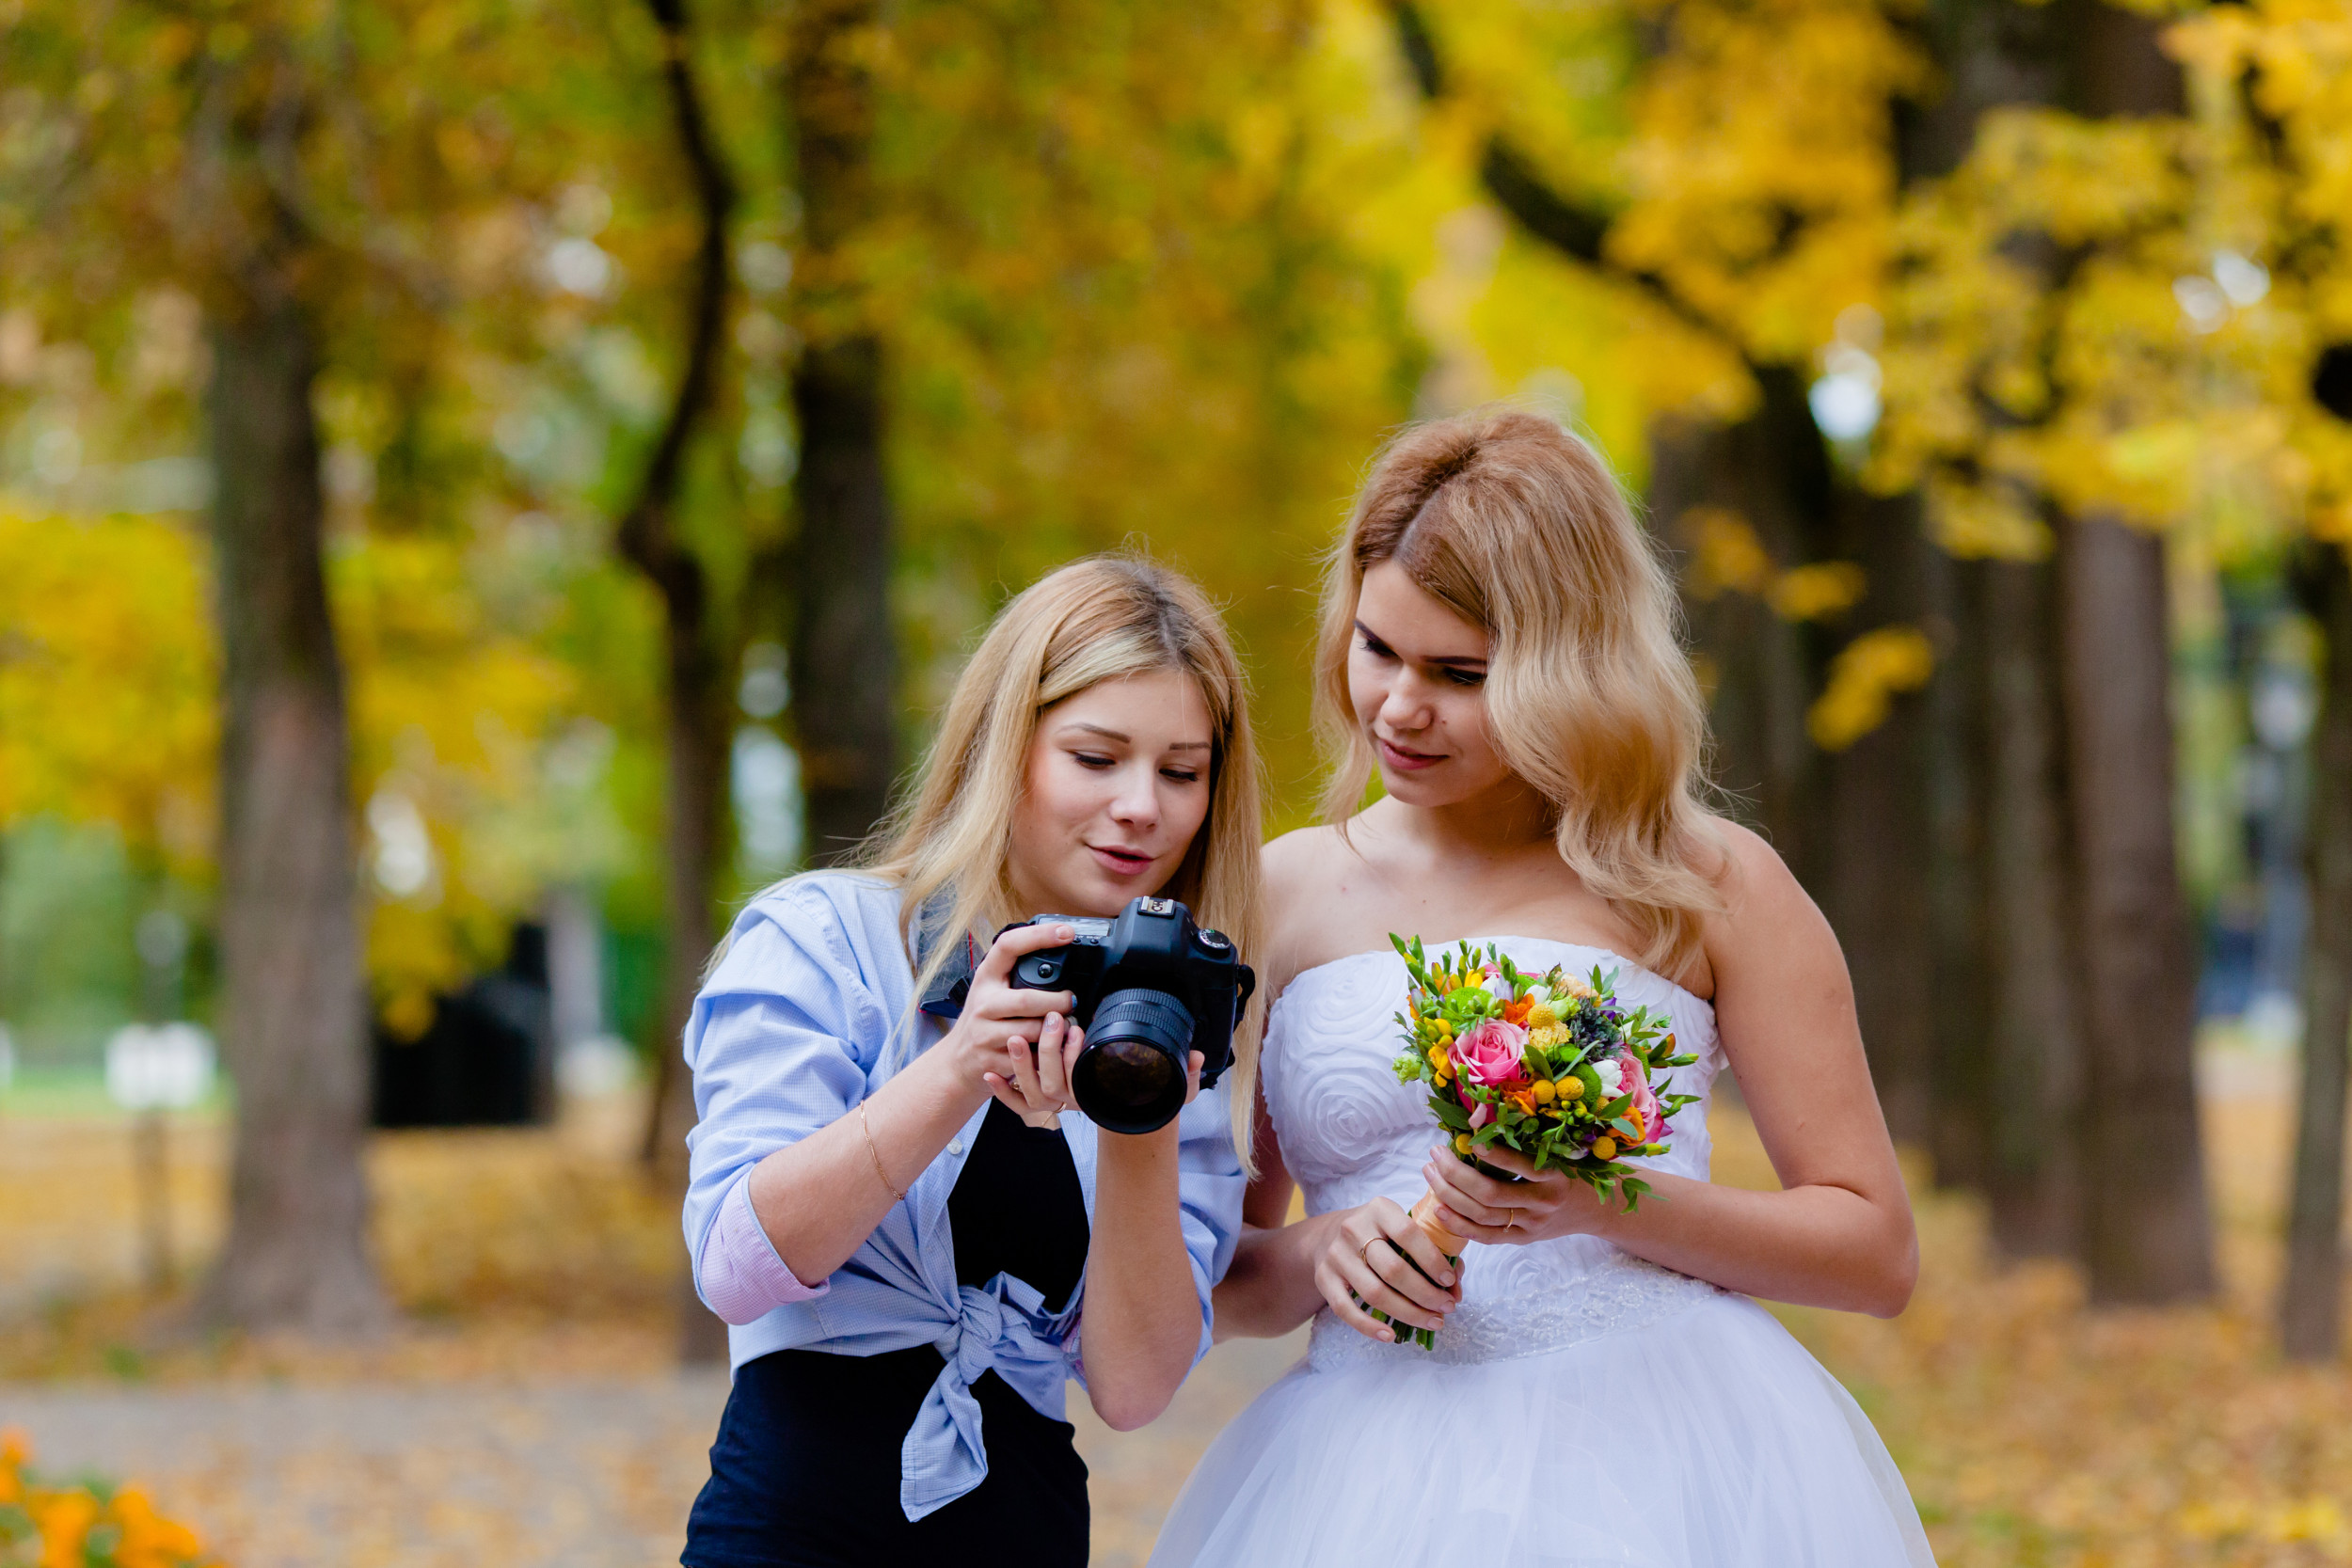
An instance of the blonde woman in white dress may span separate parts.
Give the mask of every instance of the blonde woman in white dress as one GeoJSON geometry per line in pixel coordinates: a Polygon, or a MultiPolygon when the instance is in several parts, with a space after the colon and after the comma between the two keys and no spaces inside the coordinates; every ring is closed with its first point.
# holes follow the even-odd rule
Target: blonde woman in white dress
{"type": "Polygon", "coordinates": [[[1845,964],[1831,930],[1770,846],[1699,803],[1704,707],[1676,634],[1671,586],[1609,472],[1589,449],[1549,419],[1488,410],[1407,431],[1375,465],[1334,558],[1324,605],[1317,693],[1342,756],[1327,802],[1336,825],[1290,834],[1268,848],[1270,994],[1249,1225],[1215,1301],[1218,1336],[1280,1336],[1312,1320],[1310,1354],[1216,1440],[1169,1515],[1152,1560],[1156,1568],[1319,1568],[1634,1564],[1671,1568],[1883,1568],[1932,1562],[1915,1508],[1881,1441],[1851,1398],[1751,1297],[1892,1316],[1907,1304],[1918,1263],[1912,1212],[1865,1062],[1845,964]],[[1614,971],[1620,998],[1668,1014],[1692,1065],[1674,1083],[1699,1099],[1673,1117],[1670,1151],[1640,1162],[1655,1193],[1629,1214],[1566,1179],[1495,1153],[1522,1181],[1485,1177],[1445,1149],[1422,1097],[1391,1071],[1406,978],[1388,934],[1496,942],[1524,970],[1614,971]],[[1706,1112],[1711,1080],[1730,1066],[1784,1189],[1765,1194],[1710,1185],[1706,1112]],[[1464,1249],[1458,1273],[1406,1211],[1427,1189],[1464,1249]],[[1434,1352],[1403,1343],[1367,1307],[1437,1333],[1434,1352]],[[1306,1218],[1285,1225],[1295,1182],[1304,1190],[1306,1218]],[[1375,767],[1384,796],[1357,811],[1375,767]]]}

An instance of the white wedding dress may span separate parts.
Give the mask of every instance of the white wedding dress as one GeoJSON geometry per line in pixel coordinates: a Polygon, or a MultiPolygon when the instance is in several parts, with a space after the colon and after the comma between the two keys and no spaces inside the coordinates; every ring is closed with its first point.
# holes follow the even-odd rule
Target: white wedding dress
{"type": "MultiPolygon", "coordinates": [[[[1571,1237],[1518,1246],[1469,1245],[1463,1296],[1430,1351],[1366,1339],[1325,1311],[1313,1321],[1307,1357],[1238,1417],[1210,1447],[1173,1507],[1151,1560],[1153,1568],[1577,1568],[1601,1564],[1674,1568],[1931,1568],[1932,1558],[1903,1481],[1862,1411],[1842,1387],[1755,1301],[1636,1259],[1594,1237],[1571,1237]]],[[[1407,1207],[1425,1190],[1421,1169],[1438,1134],[1420,1085],[1402,1086],[1391,1069],[1406,975],[1400,958],[1386,951],[1345,958],[1298,974],[1272,1008],[1262,1077],[1282,1153],[1312,1215],[1385,1196],[1407,1207]]],[[[1709,1172],[1707,1095],[1722,1059],[1710,1005],[1659,976],[1601,950],[1532,938],[1492,938],[1523,968],[1616,969],[1619,996],[1670,1013],[1682,1049],[1700,1059],[1673,1074],[1676,1088],[1700,1097],[1674,1118],[1671,1151],[1642,1164],[1704,1180],[1709,1172]]]]}

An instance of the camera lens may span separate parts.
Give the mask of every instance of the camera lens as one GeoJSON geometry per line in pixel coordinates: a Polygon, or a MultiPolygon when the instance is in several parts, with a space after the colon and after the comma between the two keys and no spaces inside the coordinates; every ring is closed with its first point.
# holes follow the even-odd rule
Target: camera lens
{"type": "Polygon", "coordinates": [[[1116,991],[1104,998],[1088,1028],[1086,1044],[1073,1070],[1072,1088],[1079,1108],[1101,1128],[1123,1133],[1144,1133],[1163,1126],[1183,1108],[1186,1088],[1186,1066],[1195,1025],[1191,1011],[1176,997],[1159,990],[1134,989],[1116,991]]]}

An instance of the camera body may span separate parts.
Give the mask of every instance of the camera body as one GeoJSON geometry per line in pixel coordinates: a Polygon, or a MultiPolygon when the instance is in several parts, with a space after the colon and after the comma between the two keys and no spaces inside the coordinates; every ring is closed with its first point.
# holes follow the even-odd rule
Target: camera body
{"type": "Polygon", "coordinates": [[[1199,927],[1183,902],[1138,896],[1113,919],[1044,914],[1017,925],[1068,924],[1079,933],[1073,942],[1022,956],[1013,969],[1012,985],[1025,989],[1070,990],[1076,998],[1073,1012],[1088,1037],[1071,1076],[1073,1096],[1089,1119],[1108,1131],[1132,1133],[1154,1131],[1175,1116],[1184,1101],[1189,1052],[1202,1053],[1201,1085],[1210,1086],[1232,1062],[1232,1036],[1257,979],[1223,933],[1199,927]]]}

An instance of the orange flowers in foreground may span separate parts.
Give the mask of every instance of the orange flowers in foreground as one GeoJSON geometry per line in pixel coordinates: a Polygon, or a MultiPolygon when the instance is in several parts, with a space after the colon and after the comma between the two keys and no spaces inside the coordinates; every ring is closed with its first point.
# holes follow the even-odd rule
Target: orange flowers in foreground
{"type": "Polygon", "coordinates": [[[92,1481],[64,1486],[47,1484],[27,1469],[28,1449],[20,1433],[0,1433],[0,1561],[38,1563],[39,1568],[218,1568],[215,1560],[204,1557],[199,1537],[185,1526],[160,1516],[145,1495],[135,1488],[113,1488],[92,1481]],[[25,1556],[25,1548],[38,1545],[38,1558],[25,1556]]]}

